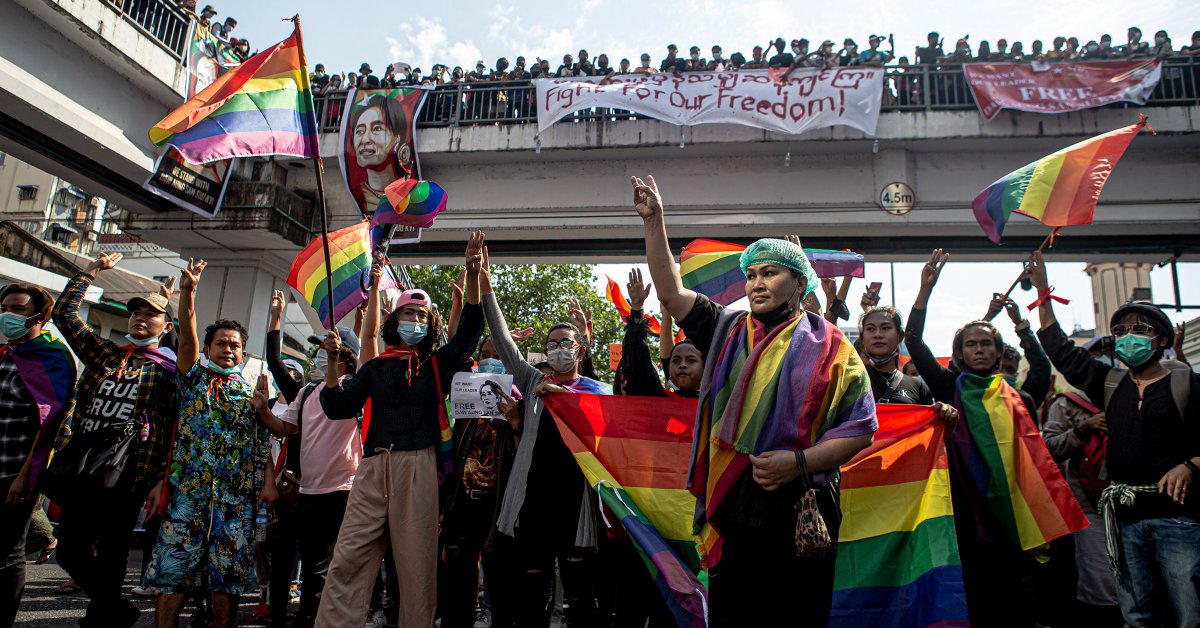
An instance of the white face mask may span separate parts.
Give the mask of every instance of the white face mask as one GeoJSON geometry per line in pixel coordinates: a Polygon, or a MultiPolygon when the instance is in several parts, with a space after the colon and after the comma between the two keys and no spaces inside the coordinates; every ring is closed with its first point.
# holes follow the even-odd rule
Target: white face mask
{"type": "Polygon", "coordinates": [[[547,355],[547,361],[554,370],[559,373],[564,373],[572,370],[576,362],[574,349],[560,349],[551,350],[547,355]]]}

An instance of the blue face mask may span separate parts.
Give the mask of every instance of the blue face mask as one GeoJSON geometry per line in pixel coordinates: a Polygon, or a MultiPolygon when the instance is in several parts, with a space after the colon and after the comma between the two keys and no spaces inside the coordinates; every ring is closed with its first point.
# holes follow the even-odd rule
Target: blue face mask
{"type": "Polygon", "coordinates": [[[27,320],[31,317],[25,317],[12,312],[0,313],[0,334],[11,340],[17,339],[25,336],[28,332],[27,320]]]}
{"type": "Polygon", "coordinates": [[[1116,339],[1114,350],[1117,356],[1121,361],[1130,366],[1139,366],[1145,363],[1154,355],[1153,338],[1131,334],[1127,334],[1116,339]]]}
{"type": "Polygon", "coordinates": [[[241,370],[240,366],[224,367],[219,366],[210,360],[207,364],[207,369],[212,372],[224,376],[229,377],[240,374],[241,370]]]}
{"type": "Polygon", "coordinates": [[[137,339],[126,333],[125,337],[129,343],[136,347],[149,347],[157,344],[160,340],[160,338],[156,336],[152,336],[144,339],[137,339]]]}
{"type": "Polygon", "coordinates": [[[498,374],[505,374],[506,372],[504,365],[500,360],[492,358],[479,360],[477,372],[481,373],[498,374]]]}
{"type": "Polygon", "coordinates": [[[419,323],[410,321],[399,321],[397,331],[402,341],[406,344],[411,346],[415,346],[422,342],[427,336],[427,325],[423,323],[419,323]]]}

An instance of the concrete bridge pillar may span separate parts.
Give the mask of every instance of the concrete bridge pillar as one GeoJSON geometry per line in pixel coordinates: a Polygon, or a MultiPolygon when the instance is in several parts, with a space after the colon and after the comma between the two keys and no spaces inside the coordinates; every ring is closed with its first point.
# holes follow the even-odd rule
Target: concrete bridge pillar
{"type": "Polygon", "coordinates": [[[249,330],[250,338],[246,348],[252,355],[263,356],[272,292],[277,289],[289,292],[286,283],[288,269],[265,256],[249,251],[232,252],[212,249],[183,251],[182,258],[204,259],[208,264],[203,274],[196,296],[196,318],[201,342],[204,327],[219,319],[232,319],[240,322],[249,330]]]}
{"type": "Polygon", "coordinates": [[[1085,271],[1092,279],[1096,332],[1098,336],[1108,335],[1109,322],[1114,311],[1133,298],[1134,288],[1144,288],[1148,291],[1151,286],[1150,272],[1154,264],[1142,263],[1128,263],[1106,262],[1086,264],[1085,271]]]}

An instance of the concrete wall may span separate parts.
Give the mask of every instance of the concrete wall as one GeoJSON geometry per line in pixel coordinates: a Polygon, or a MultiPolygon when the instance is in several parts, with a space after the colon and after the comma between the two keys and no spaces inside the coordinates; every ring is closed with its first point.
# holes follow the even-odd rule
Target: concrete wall
{"type": "Polygon", "coordinates": [[[1112,314],[1122,305],[1130,301],[1135,288],[1151,288],[1150,272],[1154,266],[1150,264],[1118,263],[1096,263],[1085,266],[1085,272],[1091,277],[1095,317],[1098,335],[1107,335],[1112,314]]]}

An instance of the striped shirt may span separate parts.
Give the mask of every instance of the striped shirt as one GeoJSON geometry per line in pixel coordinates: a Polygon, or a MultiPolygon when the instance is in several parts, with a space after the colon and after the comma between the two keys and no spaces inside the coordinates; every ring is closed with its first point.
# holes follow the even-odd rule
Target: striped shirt
{"type": "Polygon", "coordinates": [[[5,355],[0,361],[0,478],[9,478],[17,475],[31,451],[34,439],[40,426],[39,413],[36,403],[24,384],[11,355],[5,355]]]}

